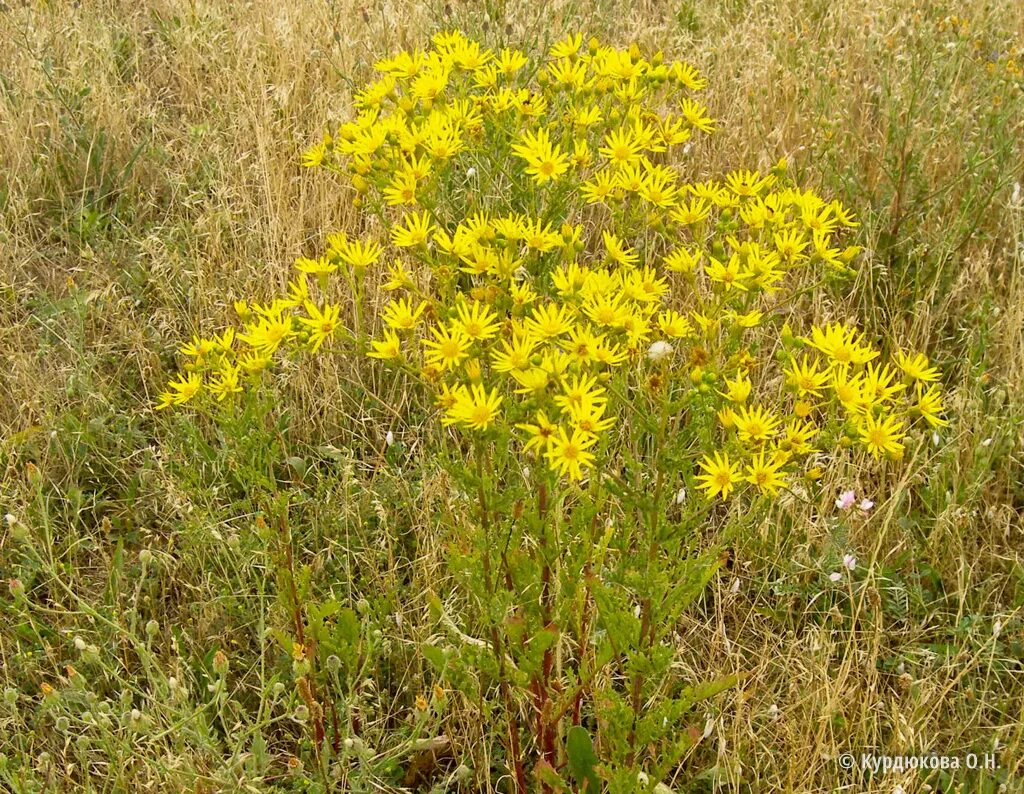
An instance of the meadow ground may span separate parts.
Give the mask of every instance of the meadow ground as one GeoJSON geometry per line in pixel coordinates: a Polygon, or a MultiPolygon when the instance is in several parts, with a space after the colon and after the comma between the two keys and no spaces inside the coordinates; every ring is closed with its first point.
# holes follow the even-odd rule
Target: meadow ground
{"type": "Polygon", "coordinates": [[[455,692],[424,718],[415,701],[436,683],[423,648],[448,634],[431,598],[458,620],[460,603],[446,583],[445,479],[429,454],[440,434],[382,369],[365,360],[332,356],[294,368],[270,394],[270,421],[222,423],[151,411],[157,393],[175,370],[180,341],[232,322],[232,300],[281,292],[295,257],[317,249],[326,231],[351,228],[355,212],[341,184],[299,167],[299,153],[349,113],[352,85],[368,79],[373,60],[448,28],[525,47],[575,31],[688,59],[710,79],[705,99],[722,126],[687,167],[707,176],[741,165],[764,170],[784,155],[802,183],[841,198],[862,220],[856,240],[868,250],[855,279],[811,308],[823,316],[856,317],[872,339],[899,338],[928,353],[943,374],[951,423],[905,467],[867,476],[850,469],[826,471],[825,491],[854,488],[877,503],[864,519],[840,525],[811,510],[734,539],[731,562],[681,621],[674,666],[697,681],[743,672],[742,683],[708,700],[687,719],[700,738],[666,784],[678,791],[1024,791],[1024,473],[1024,165],[1024,4],[911,0],[525,3],[283,2],[7,2],[0,3],[0,514],[0,577],[9,582],[0,598],[0,789],[19,792],[345,790],[502,790],[494,724],[455,692]],[[335,698],[351,741],[326,774],[317,769],[288,657],[274,636],[290,630],[288,596],[261,496],[272,491],[291,503],[291,568],[309,600],[348,607],[367,651],[335,698]],[[998,770],[947,777],[913,771],[852,775],[836,762],[841,752],[996,754],[998,770]],[[845,596],[828,579],[847,553],[858,559],[845,596]]]}

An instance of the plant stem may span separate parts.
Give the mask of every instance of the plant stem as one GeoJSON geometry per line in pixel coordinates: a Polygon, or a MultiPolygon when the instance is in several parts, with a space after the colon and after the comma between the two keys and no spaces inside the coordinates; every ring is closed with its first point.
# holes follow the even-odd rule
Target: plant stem
{"type": "MultiPolygon", "coordinates": [[[[665,472],[660,460],[666,441],[667,435],[669,396],[666,388],[662,396],[657,445],[653,455],[653,462],[656,469],[656,476],[654,494],[647,518],[648,530],[648,549],[645,568],[645,581],[649,582],[652,568],[660,550],[660,518],[663,511],[661,505],[665,479],[665,472]]],[[[655,635],[652,598],[648,592],[641,600],[640,628],[638,639],[638,649],[640,653],[648,653],[653,644],[655,635]]],[[[642,695],[644,680],[643,673],[636,672],[633,679],[631,695],[632,721],[628,739],[630,747],[630,763],[634,763],[636,756],[636,730],[642,706],[642,695]]]]}
{"type": "MultiPolygon", "coordinates": [[[[497,625],[491,622],[490,629],[492,652],[499,668],[499,685],[508,715],[508,757],[516,782],[517,791],[524,794],[528,791],[527,782],[520,743],[519,730],[514,699],[509,685],[505,662],[505,653],[501,636],[497,625]]],[[[486,620],[491,621],[489,606],[494,594],[490,555],[491,534],[490,529],[490,515],[487,503],[484,470],[483,442],[478,439],[475,445],[477,484],[477,492],[481,524],[484,534],[483,554],[482,561],[487,604],[485,614],[486,620]]]]}

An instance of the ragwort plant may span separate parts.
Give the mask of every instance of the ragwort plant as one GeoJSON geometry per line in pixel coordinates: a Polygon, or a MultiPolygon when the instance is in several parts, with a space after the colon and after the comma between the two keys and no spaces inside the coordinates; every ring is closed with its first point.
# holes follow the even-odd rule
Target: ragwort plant
{"type": "MultiPolygon", "coordinates": [[[[453,542],[448,560],[464,606],[455,616],[432,594],[434,616],[453,633],[454,645],[421,648],[439,683],[461,693],[489,724],[500,725],[502,770],[514,790],[637,791],[670,777],[701,734],[686,719],[696,704],[736,684],[738,676],[693,683],[674,673],[678,618],[700,595],[722,563],[727,540],[795,501],[813,499],[821,470],[841,458],[866,466],[899,460],[915,433],[945,422],[938,373],[921,353],[894,350],[885,356],[851,323],[800,317],[801,298],[855,271],[860,250],[846,238],[858,224],[845,206],[792,184],[784,160],[767,173],[737,169],[717,181],[686,181],[684,155],[716,126],[697,97],[706,81],[687,63],[569,36],[540,59],[510,48],[495,53],[455,31],[435,35],[430,50],[398,53],[375,64],[380,77],[355,94],[356,116],[304,153],[303,164],[346,177],[366,223],[361,234],[331,233],[320,256],[298,259],[288,293],[268,303],[236,302],[241,328],[185,344],[183,369],[156,406],[228,406],[238,395],[269,380],[282,358],[306,354],[367,356],[404,375],[435,405],[446,443],[430,452],[474,501],[465,542],[453,542]],[[370,308],[388,293],[392,297],[379,314],[370,308]]],[[[296,602],[296,658],[317,657],[296,602]]],[[[308,664],[299,686],[313,711],[327,684],[311,685],[308,664]]],[[[315,739],[321,761],[331,751],[321,722],[315,739]]]]}

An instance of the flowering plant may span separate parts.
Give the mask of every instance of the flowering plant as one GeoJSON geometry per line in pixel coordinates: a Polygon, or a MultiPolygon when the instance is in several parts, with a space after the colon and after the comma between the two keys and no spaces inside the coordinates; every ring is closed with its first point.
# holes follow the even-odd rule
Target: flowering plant
{"type": "Polygon", "coordinates": [[[194,339],[181,349],[187,361],[156,407],[225,402],[270,377],[280,357],[306,353],[366,355],[404,375],[434,404],[448,443],[436,456],[476,502],[463,519],[472,530],[451,547],[450,562],[462,603],[459,629],[438,593],[430,598],[438,621],[452,628],[453,645],[422,649],[437,676],[502,721],[504,763],[519,789],[559,790],[571,778],[582,790],[634,791],[668,776],[700,736],[680,729],[693,705],[735,684],[738,677],[686,684],[673,673],[678,619],[719,569],[722,544],[786,498],[811,499],[823,467],[840,455],[864,464],[901,457],[916,428],[945,424],[938,373],[921,353],[880,350],[848,321],[816,324],[802,314],[801,298],[854,271],[862,251],[845,239],[858,222],[845,206],[792,183],[784,160],[767,172],[735,170],[718,179],[695,179],[695,153],[717,125],[696,97],[706,82],[688,63],[569,36],[540,59],[510,48],[494,52],[456,32],[438,33],[428,51],[402,52],[375,64],[380,77],[355,94],[356,115],[303,154],[303,164],[345,176],[365,224],[359,232],[330,234],[323,254],[297,259],[288,294],[266,304],[237,302],[241,331],[194,339]]]}

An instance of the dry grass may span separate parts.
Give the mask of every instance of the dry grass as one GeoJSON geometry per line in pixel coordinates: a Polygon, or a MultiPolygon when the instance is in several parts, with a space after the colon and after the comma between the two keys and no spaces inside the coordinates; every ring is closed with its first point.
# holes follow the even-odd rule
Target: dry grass
{"type": "MultiPolygon", "coordinates": [[[[963,791],[1024,791],[1024,584],[1021,453],[1024,412],[1024,210],[1012,198],[1024,157],[1024,90],[1004,62],[1024,45],[1024,6],[1014,2],[697,2],[491,3],[492,22],[475,3],[155,2],[0,3],[0,511],[19,518],[0,535],[0,574],[29,584],[29,598],[0,600],[0,685],[16,693],[0,709],[0,784],[14,791],[301,790],[285,760],[300,753],[299,729],[279,715],[277,652],[264,632],[276,619],[270,558],[246,489],[274,455],[304,458],[296,525],[314,591],[367,602],[365,615],[381,627],[376,665],[357,694],[376,762],[355,766],[337,790],[394,791],[410,758],[408,706],[428,681],[415,648],[435,631],[423,593],[444,591],[442,560],[451,537],[435,516],[461,510],[436,472],[419,486],[376,468],[384,432],[392,428],[416,457],[427,433],[397,383],[359,361],[295,368],[279,396],[284,417],[277,429],[243,428],[234,444],[184,419],[156,421],[147,407],[173,365],[177,342],[200,328],[227,322],[232,298],[283,288],[292,258],[315,249],[325,232],[359,222],[343,190],[296,167],[298,152],[346,111],[350,85],[366,76],[373,58],[448,24],[527,43],[575,29],[688,57],[710,77],[709,101],[724,130],[688,164],[697,175],[789,157],[798,173],[860,210],[870,261],[851,290],[808,307],[818,317],[857,316],[877,336],[898,335],[928,351],[946,372],[954,423],[934,449],[917,452],[915,466],[855,484],[880,503],[847,537],[814,510],[782,516],[735,544],[735,563],[679,632],[679,667],[697,679],[746,670],[745,686],[712,702],[704,740],[669,785],[687,791],[920,791],[923,778],[907,772],[851,782],[835,761],[841,752],[872,748],[890,754],[998,749],[1001,767],[990,788],[971,778],[963,791]],[[863,584],[843,611],[826,577],[847,550],[858,556],[863,584]],[[212,654],[221,647],[232,660],[228,692],[207,692],[212,654]],[[252,771],[254,725],[267,732],[268,777],[252,771]],[[56,704],[38,694],[44,681],[61,690],[56,704]],[[29,461],[43,471],[43,489],[25,475],[29,461]],[[193,683],[177,696],[169,678],[193,683]],[[952,13],[970,27],[940,23],[952,13]],[[68,680],[69,663],[88,681],[68,680]]],[[[453,704],[438,728],[452,738],[455,757],[478,772],[467,790],[491,790],[486,722],[469,702],[453,704]]],[[[836,490],[855,473],[831,472],[836,490]]]]}

